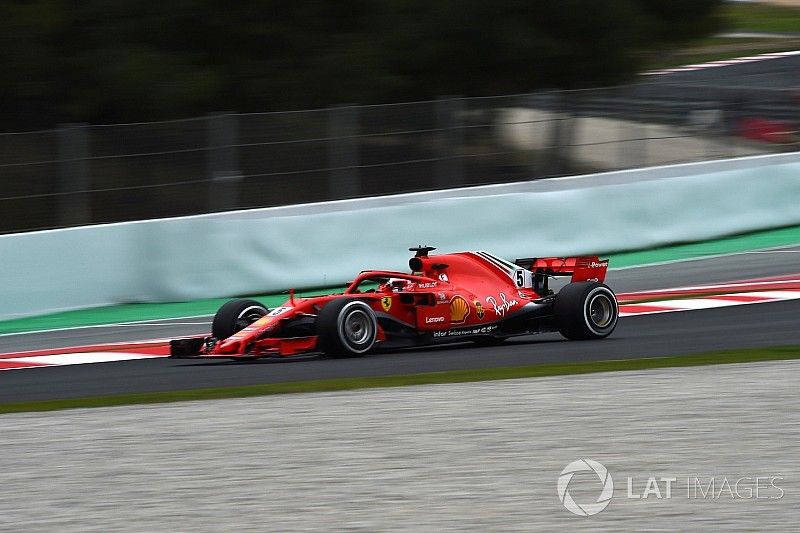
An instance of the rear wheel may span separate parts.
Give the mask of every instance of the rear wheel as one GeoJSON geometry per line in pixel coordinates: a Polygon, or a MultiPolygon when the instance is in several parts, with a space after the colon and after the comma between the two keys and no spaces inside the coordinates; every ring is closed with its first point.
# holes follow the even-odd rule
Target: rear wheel
{"type": "Polygon", "coordinates": [[[613,291],[604,284],[595,282],[575,282],[567,285],[560,290],[556,297],[554,305],[554,310],[558,327],[562,335],[569,339],[575,340],[604,338],[611,334],[615,328],[618,320],[618,305],[613,291]]]}
{"type": "Polygon", "coordinates": [[[225,339],[240,331],[267,314],[270,310],[259,302],[248,299],[235,299],[226,303],[217,311],[212,324],[212,336],[220,340],[225,339]]]}
{"type": "Polygon", "coordinates": [[[319,338],[319,347],[325,353],[333,357],[359,357],[364,355],[374,346],[377,336],[377,320],[374,312],[368,304],[362,301],[343,298],[331,301],[320,312],[316,321],[316,331],[319,338]]]}

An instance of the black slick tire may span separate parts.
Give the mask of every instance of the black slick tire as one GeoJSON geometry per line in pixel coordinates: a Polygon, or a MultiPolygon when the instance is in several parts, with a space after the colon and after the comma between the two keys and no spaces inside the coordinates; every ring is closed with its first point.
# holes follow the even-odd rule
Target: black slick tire
{"type": "Polygon", "coordinates": [[[619,313],[617,300],[613,292],[607,285],[596,282],[576,282],[564,286],[555,297],[554,311],[559,332],[566,338],[574,340],[599,339],[604,338],[611,334],[617,325],[619,313]]]}
{"type": "Polygon", "coordinates": [[[315,326],[318,337],[318,346],[320,350],[330,357],[340,358],[351,357],[360,357],[366,354],[375,344],[378,328],[376,316],[371,307],[365,301],[345,298],[333,300],[324,307],[318,315],[315,326]]]}
{"type": "Polygon", "coordinates": [[[254,300],[246,299],[236,299],[226,302],[217,312],[213,320],[212,327],[212,336],[219,340],[223,340],[233,335],[267,314],[270,310],[261,303],[254,300]]]}

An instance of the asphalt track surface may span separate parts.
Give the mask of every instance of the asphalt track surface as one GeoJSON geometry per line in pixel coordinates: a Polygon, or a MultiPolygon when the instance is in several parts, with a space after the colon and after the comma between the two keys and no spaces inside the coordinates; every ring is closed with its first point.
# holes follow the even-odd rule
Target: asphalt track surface
{"type": "MultiPolygon", "coordinates": [[[[723,67],[715,67],[697,70],[692,70],[645,77],[646,82],[654,86],[663,85],[669,86],[673,84],[704,85],[723,87],[730,91],[740,89],[743,94],[760,89],[796,89],[800,84],[800,56],[790,56],[784,58],[727,65],[723,67]]],[[[674,86],[669,87],[674,90],[674,86]]]]}
{"type": "MultiPolygon", "coordinates": [[[[477,347],[468,343],[370,355],[364,358],[339,360],[313,356],[245,363],[240,362],[158,359],[19,370],[0,373],[0,403],[32,401],[130,393],[233,386],[350,377],[375,376],[565,362],[592,361],[678,355],[721,349],[759,347],[800,343],[800,301],[782,302],[622,318],[614,334],[603,341],[566,341],[557,334],[520,337],[496,347],[477,347]]],[[[611,271],[607,281],[618,292],[662,288],[747,279],[800,272],[800,246],[762,253],[752,252],[679,263],[611,271]]],[[[108,326],[0,337],[0,351],[17,351],[41,348],[188,335],[208,331],[207,319],[184,319],[130,327],[108,326]]]]}

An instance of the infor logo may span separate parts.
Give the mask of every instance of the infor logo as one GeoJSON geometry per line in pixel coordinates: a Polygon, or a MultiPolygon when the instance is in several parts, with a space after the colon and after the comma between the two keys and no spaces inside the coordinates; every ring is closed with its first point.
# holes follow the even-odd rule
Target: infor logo
{"type": "Polygon", "coordinates": [[[592,516],[604,510],[608,505],[613,495],[613,481],[605,466],[598,462],[591,459],[580,459],[570,463],[563,469],[558,478],[557,489],[559,499],[566,509],[578,516],[592,516]],[[602,488],[596,502],[578,504],[569,493],[569,485],[575,473],[584,471],[593,471],[599,479],[602,488]]]}

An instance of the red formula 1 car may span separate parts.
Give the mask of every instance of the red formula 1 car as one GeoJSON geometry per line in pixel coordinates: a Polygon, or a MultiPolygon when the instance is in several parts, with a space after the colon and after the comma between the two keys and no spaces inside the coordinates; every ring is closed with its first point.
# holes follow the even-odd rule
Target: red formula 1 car
{"type": "Polygon", "coordinates": [[[603,283],[609,261],[593,257],[520,259],[511,263],[485,252],[463,252],[431,256],[432,247],[410,248],[417,254],[409,260],[410,273],[386,271],[363,271],[339,294],[301,298],[292,296],[281,306],[271,310],[255,300],[237,299],[225,303],[214,316],[211,336],[171,340],[171,356],[176,357],[206,357],[244,359],[322,352],[335,357],[361,356],[374,349],[388,349],[467,341],[489,344],[517,335],[556,331],[571,339],[598,339],[606,337],[614,330],[618,319],[618,306],[614,292],[603,283]],[[556,292],[547,285],[551,277],[571,275],[571,281],[556,292]]]}

